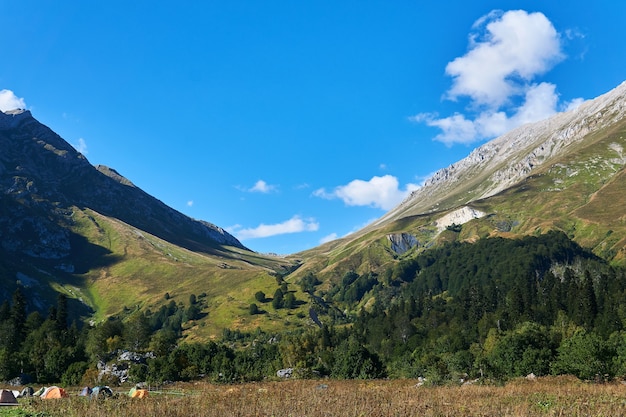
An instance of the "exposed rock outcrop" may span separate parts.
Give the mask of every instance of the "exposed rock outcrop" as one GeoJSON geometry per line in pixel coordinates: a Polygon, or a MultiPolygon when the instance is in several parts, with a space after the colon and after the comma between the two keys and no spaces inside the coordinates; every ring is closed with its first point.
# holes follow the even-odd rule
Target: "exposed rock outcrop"
{"type": "Polygon", "coordinates": [[[418,239],[414,236],[410,234],[406,233],[396,233],[387,235],[387,237],[391,244],[391,249],[398,254],[403,254],[419,244],[418,239]]]}

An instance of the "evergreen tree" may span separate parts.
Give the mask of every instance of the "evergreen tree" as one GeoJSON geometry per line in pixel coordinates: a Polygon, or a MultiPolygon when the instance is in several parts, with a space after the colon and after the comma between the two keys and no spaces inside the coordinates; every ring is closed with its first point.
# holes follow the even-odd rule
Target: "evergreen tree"
{"type": "Polygon", "coordinates": [[[63,330],[67,328],[67,323],[68,313],[67,309],[68,307],[67,298],[64,294],[60,293],[57,298],[57,304],[55,320],[59,329],[63,330]]]}
{"type": "Polygon", "coordinates": [[[277,310],[283,307],[283,300],[284,296],[283,292],[281,288],[278,288],[275,292],[272,301],[272,307],[277,310]]]}

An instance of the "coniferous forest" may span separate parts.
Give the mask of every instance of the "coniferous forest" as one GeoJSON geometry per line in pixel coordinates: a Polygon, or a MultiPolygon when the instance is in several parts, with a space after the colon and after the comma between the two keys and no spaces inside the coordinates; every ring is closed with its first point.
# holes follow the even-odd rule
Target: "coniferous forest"
{"type": "MultiPolygon", "coordinates": [[[[129,365],[128,378],[131,382],[155,382],[206,379],[217,382],[238,382],[276,378],[278,369],[289,369],[288,375],[301,378],[325,376],[342,379],[423,377],[428,384],[445,384],[480,378],[498,381],[529,375],[571,374],[586,380],[598,381],[626,377],[626,270],[611,265],[576,244],[560,231],[516,239],[490,238],[471,243],[450,243],[401,260],[380,274],[348,272],[326,286],[312,273],[297,283],[310,297],[312,325],[308,328],[274,333],[224,330],[221,339],[208,342],[188,342],[182,337],[184,324],[200,315],[204,295],[192,295],[187,304],[170,302],[156,311],[129,311],[95,326],[68,320],[67,298],[60,294],[56,306],[45,312],[29,310],[21,287],[0,306],[0,380],[8,380],[20,375],[38,383],[60,382],[67,385],[96,384],[100,367],[125,350],[143,358],[129,365]]],[[[267,308],[289,308],[295,301],[290,291],[281,291],[267,308]]],[[[259,303],[265,301],[265,294],[256,294],[259,303]]],[[[255,303],[249,313],[260,313],[255,303]]],[[[109,384],[118,382],[112,375],[109,384]]]]}

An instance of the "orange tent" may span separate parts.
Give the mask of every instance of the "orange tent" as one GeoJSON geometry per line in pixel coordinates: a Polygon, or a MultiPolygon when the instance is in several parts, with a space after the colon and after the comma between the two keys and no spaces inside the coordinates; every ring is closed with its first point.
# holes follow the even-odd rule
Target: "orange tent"
{"type": "Polygon", "coordinates": [[[56,386],[52,386],[52,387],[45,388],[47,389],[41,394],[40,398],[45,399],[52,399],[68,397],[68,395],[66,391],[62,388],[56,386]]]}
{"type": "Polygon", "coordinates": [[[148,390],[144,389],[140,389],[132,388],[130,392],[129,391],[129,396],[131,396],[131,398],[144,398],[148,397],[148,390]]]}

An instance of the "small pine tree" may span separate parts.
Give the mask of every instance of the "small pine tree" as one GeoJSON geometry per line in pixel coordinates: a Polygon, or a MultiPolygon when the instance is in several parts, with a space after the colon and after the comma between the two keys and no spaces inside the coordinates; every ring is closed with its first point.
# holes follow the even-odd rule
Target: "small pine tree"
{"type": "Polygon", "coordinates": [[[272,301],[272,307],[275,309],[279,309],[283,307],[283,302],[284,296],[283,292],[279,287],[275,292],[272,301]]]}

